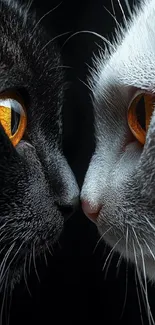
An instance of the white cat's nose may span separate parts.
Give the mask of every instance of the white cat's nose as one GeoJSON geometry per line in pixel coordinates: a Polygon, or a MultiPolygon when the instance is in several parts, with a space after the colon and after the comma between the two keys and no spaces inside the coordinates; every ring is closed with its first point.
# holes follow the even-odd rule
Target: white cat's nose
{"type": "Polygon", "coordinates": [[[89,219],[95,223],[98,217],[99,213],[101,209],[101,206],[91,206],[91,204],[86,200],[82,200],[82,208],[84,213],[89,219]]]}

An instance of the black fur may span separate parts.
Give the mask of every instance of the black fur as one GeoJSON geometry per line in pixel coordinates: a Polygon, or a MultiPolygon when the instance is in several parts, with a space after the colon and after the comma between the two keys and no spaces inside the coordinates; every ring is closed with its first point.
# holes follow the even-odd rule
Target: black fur
{"type": "Polygon", "coordinates": [[[4,288],[6,281],[13,286],[21,277],[23,270],[23,266],[32,254],[40,254],[43,248],[55,243],[63,227],[64,215],[71,213],[77,200],[78,190],[74,177],[63,155],[61,145],[62,137],[61,114],[64,92],[62,66],[60,55],[54,41],[50,39],[37,21],[34,16],[30,15],[26,6],[21,8],[17,1],[0,1],[0,93],[10,89],[18,92],[24,101],[27,114],[27,130],[21,142],[14,148],[0,125],[0,264],[0,289],[4,288]]]}

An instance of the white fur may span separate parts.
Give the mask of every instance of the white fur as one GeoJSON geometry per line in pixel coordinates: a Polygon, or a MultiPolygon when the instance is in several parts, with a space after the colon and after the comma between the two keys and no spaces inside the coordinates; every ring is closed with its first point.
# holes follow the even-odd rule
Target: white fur
{"type": "Polygon", "coordinates": [[[155,0],[142,1],[140,6],[136,8],[129,22],[125,24],[125,30],[120,27],[117,32],[116,39],[106,52],[100,53],[99,57],[95,59],[95,72],[91,73],[89,80],[93,95],[95,122],[96,149],[89,166],[82,189],[81,198],[88,201],[93,208],[103,205],[97,221],[97,225],[101,234],[111,225],[114,229],[103,238],[112,246],[122,237],[120,243],[116,246],[116,250],[126,256],[127,253],[125,245],[127,228],[129,230],[128,247],[130,259],[135,262],[135,257],[132,243],[135,242],[138,264],[144,273],[142,262],[140,245],[143,251],[146,265],[146,271],[149,278],[155,280],[155,259],[154,259],[145,243],[146,240],[154,256],[155,254],[155,234],[153,230],[155,223],[155,187],[154,183],[155,175],[155,114],[153,115],[147,137],[146,143],[143,149],[136,140],[128,144],[130,132],[127,122],[127,111],[130,102],[137,91],[155,93],[155,0]],[[137,234],[138,242],[133,232],[133,228],[137,234]]]}

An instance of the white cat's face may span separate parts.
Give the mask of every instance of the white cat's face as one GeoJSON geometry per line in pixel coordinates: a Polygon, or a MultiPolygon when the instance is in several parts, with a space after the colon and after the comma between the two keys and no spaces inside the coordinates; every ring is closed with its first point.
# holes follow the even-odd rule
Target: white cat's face
{"type": "Polygon", "coordinates": [[[149,278],[155,280],[155,161],[155,112],[153,113],[150,125],[147,132],[145,145],[143,147],[137,139],[133,137],[128,124],[127,116],[128,108],[132,100],[139,92],[153,96],[155,92],[155,0],[145,0],[135,12],[126,27],[125,31],[118,32],[117,38],[118,40],[111,45],[108,51],[95,60],[95,65],[96,73],[93,72],[90,82],[92,88],[95,120],[95,128],[96,148],[88,169],[84,182],[81,195],[83,209],[86,215],[97,224],[100,233],[106,241],[124,256],[129,258],[132,261],[141,269],[143,274],[146,272],[149,278]]]}

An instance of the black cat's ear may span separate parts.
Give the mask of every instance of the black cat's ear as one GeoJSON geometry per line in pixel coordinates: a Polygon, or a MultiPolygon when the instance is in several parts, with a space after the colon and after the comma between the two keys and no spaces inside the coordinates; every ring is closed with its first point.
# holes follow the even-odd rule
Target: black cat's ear
{"type": "Polygon", "coordinates": [[[16,153],[16,151],[13,145],[8,137],[5,132],[1,124],[0,125],[0,161],[3,162],[1,161],[6,161],[7,164],[7,160],[13,159],[12,158],[16,153]]]}

